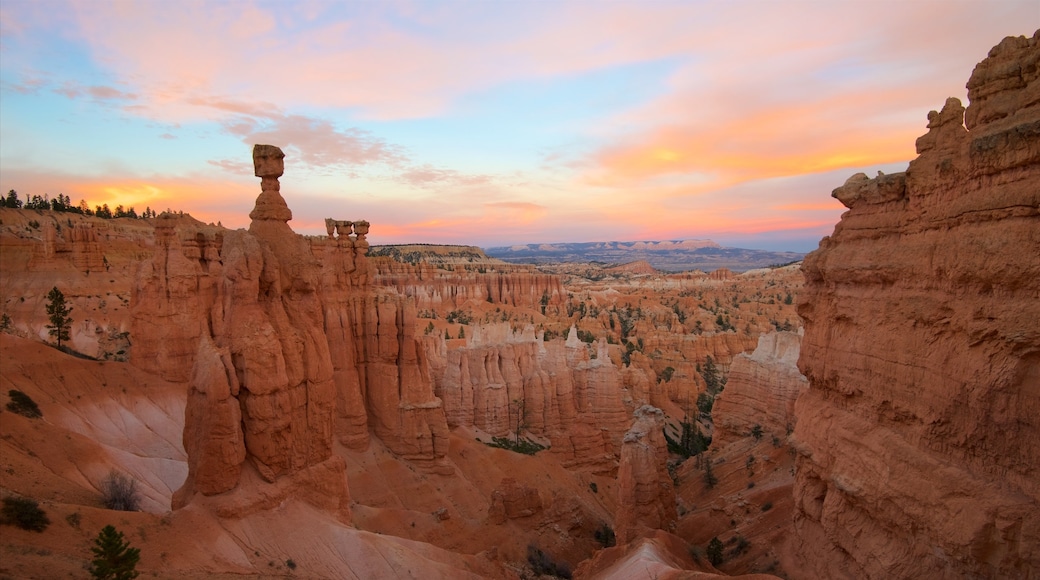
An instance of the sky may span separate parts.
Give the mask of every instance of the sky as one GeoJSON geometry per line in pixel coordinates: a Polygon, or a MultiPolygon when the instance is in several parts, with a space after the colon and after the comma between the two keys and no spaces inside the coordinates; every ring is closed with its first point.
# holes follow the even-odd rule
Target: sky
{"type": "Polygon", "coordinates": [[[87,204],[182,210],[205,222],[244,228],[261,186],[250,165],[253,143],[277,144],[287,154],[280,188],[295,217],[289,224],[299,233],[324,234],[324,218],[371,221],[371,244],[418,242],[502,246],[524,243],[712,239],[726,246],[810,252],[832,230],[844,209],[829,193],[854,173],[898,172],[915,156],[914,141],[926,132],[927,113],[955,96],[967,104],[965,84],[975,64],[1005,36],[1031,35],[1040,25],[1040,3],[1035,0],[651,1],[320,1],[0,0],[0,191],[86,199],[87,204]]]}

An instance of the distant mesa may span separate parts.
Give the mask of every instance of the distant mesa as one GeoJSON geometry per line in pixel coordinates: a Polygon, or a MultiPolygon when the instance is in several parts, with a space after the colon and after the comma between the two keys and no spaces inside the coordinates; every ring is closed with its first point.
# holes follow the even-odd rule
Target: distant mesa
{"type": "Polygon", "coordinates": [[[760,250],[723,247],[712,240],[700,239],[653,241],[532,244],[488,248],[484,251],[488,256],[512,263],[544,264],[549,263],[598,262],[621,265],[636,262],[644,262],[653,269],[670,272],[695,270],[712,271],[723,268],[738,272],[795,262],[803,258],[805,254],[794,252],[773,252],[760,250]]]}

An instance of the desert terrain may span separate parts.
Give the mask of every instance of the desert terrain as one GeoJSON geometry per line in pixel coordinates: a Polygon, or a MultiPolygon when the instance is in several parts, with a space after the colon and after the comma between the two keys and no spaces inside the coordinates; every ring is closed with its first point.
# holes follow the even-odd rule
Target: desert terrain
{"type": "Polygon", "coordinates": [[[953,98],[927,116],[928,128],[906,173],[852,176],[832,194],[848,208],[835,228],[803,262],[746,270],[663,272],[647,262],[518,264],[490,257],[476,246],[369,246],[367,220],[330,222],[328,236],[303,236],[292,230],[292,168],[274,145],[256,145],[252,161],[261,185],[248,229],[233,230],[193,219],[189,208],[144,219],[107,219],[64,211],[0,207],[0,400],[0,494],[35,501],[50,523],[41,531],[0,525],[0,578],[80,578],[86,576],[97,531],[112,524],[139,550],[141,578],[1034,578],[1040,567],[1040,134],[1040,32],[1000,42],[970,75],[968,107],[953,98]],[[47,309],[53,287],[62,291],[72,317],[63,349],[54,348],[47,309]],[[138,510],[107,509],[104,487],[115,474],[135,482],[138,510]],[[39,416],[17,410],[21,395],[38,405],[39,416]]]}

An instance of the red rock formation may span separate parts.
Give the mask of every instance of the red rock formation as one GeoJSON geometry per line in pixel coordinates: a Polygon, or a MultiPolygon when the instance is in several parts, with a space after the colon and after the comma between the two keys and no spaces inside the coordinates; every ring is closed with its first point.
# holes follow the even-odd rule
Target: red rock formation
{"type": "Polygon", "coordinates": [[[787,332],[773,332],[759,337],[759,345],[752,354],[740,354],[734,357],[725,389],[716,398],[712,411],[715,428],[712,445],[721,445],[747,435],[755,424],[759,425],[763,432],[783,438],[796,424],[794,409],[797,398],[809,384],[796,367],[801,339],[799,334],[787,332]]]}
{"type": "Polygon", "coordinates": [[[667,467],[667,446],[663,435],[664,415],[661,410],[648,406],[642,406],[634,412],[635,422],[624,437],[618,474],[619,509],[616,518],[615,532],[619,544],[626,544],[660,529],[668,530],[674,527],[676,516],[675,492],[667,467]]]}
{"type": "Polygon", "coordinates": [[[902,176],[854,177],[833,195],[850,208],[835,229],[804,262],[806,286],[798,305],[806,327],[799,364],[811,385],[798,402],[795,532],[786,569],[794,576],[806,578],[1025,578],[1040,569],[1040,389],[1040,105],[1040,30],[1030,38],[1005,38],[975,69],[968,83],[970,104],[966,112],[955,98],[929,116],[928,133],[917,141],[919,156],[902,176]]]}
{"type": "MultiPolygon", "coordinates": [[[[189,459],[189,475],[178,501],[189,501],[193,490],[208,495],[229,491],[237,485],[243,461],[248,458],[264,481],[273,482],[280,476],[294,474],[330,460],[335,390],[328,344],[322,331],[322,308],[315,292],[319,284],[318,269],[307,242],[294,234],[285,222],[292,216],[278,192],[277,178],[282,174],[281,151],[269,146],[256,146],[253,158],[264,188],[257,203],[249,233],[238,231],[226,235],[220,250],[221,266],[215,287],[220,289],[209,310],[190,312],[201,337],[194,362],[185,425],[185,446],[189,459]]],[[[212,280],[191,263],[185,280],[212,280]]],[[[152,281],[171,282],[169,269],[165,275],[152,276],[152,281]]],[[[167,264],[179,253],[166,248],[167,264]]]]}
{"type": "MultiPolygon", "coordinates": [[[[441,461],[447,450],[447,427],[439,399],[435,397],[423,351],[413,332],[416,316],[411,302],[399,296],[372,290],[365,254],[367,222],[352,222],[353,232],[341,229],[338,239],[310,239],[295,235],[286,223],[292,216],[279,191],[283,154],[273,146],[256,146],[253,160],[263,185],[249,231],[229,232],[210,241],[203,236],[187,236],[193,243],[187,245],[173,223],[159,220],[156,256],[142,267],[137,281],[134,337],[139,345],[133,361],[148,370],[191,383],[184,437],[190,474],[175,503],[182,506],[196,492],[211,495],[233,490],[242,476],[245,459],[265,481],[287,489],[282,476],[308,488],[311,502],[345,512],[347,496],[342,461],[332,456],[333,436],[350,447],[365,447],[370,429],[397,455],[446,471],[441,461]]],[[[266,499],[234,499],[252,505],[266,499]]],[[[289,492],[268,491],[268,499],[289,492]]]]}
{"type": "Polygon", "coordinates": [[[492,524],[502,524],[508,519],[514,519],[528,517],[535,515],[542,511],[543,505],[537,489],[518,483],[514,478],[504,478],[499,487],[492,492],[490,505],[488,511],[488,521],[492,524]]]}
{"type": "Polygon", "coordinates": [[[538,272],[533,266],[521,265],[497,264],[474,271],[457,266],[450,270],[435,267],[424,263],[412,265],[385,258],[372,258],[375,271],[374,284],[395,289],[400,294],[414,299],[418,309],[427,309],[443,312],[463,307],[468,301],[487,302],[534,309],[542,305],[543,297],[547,298],[546,304],[560,304],[567,295],[558,276],[538,272]]]}
{"type": "Polygon", "coordinates": [[[475,427],[494,436],[506,436],[515,432],[519,413],[523,413],[522,425],[525,431],[551,440],[551,452],[562,456],[571,467],[581,467],[600,472],[613,472],[621,438],[629,425],[628,412],[623,402],[621,374],[608,356],[606,343],[598,345],[596,358],[591,358],[585,344],[578,340],[573,330],[567,342],[560,340],[546,342],[530,328],[514,333],[508,323],[472,327],[472,339],[449,350],[444,340],[438,337],[428,337],[427,348],[430,354],[437,395],[444,401],[445,414],[451,426],[475,427]]]}

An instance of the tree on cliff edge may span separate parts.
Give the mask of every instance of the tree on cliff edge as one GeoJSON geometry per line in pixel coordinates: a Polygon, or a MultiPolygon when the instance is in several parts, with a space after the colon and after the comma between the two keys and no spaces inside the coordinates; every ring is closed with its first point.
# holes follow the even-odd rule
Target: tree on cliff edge
{"type": "Polygon", "coordinates": [[[71,317],[69,315],[72,309],[67,307],[63,293],[54,286],[47,296],[48,302],[46,309],[50,322],[47,326],[50,336],[56,337],[58,347],[60,347],[63,340],[70,340],[71,317]]]}

